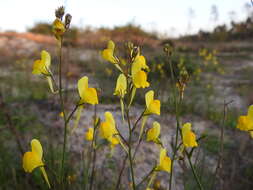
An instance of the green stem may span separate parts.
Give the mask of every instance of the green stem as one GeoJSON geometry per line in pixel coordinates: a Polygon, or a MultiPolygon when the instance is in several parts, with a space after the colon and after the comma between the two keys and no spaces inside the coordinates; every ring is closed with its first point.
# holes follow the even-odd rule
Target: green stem
{"type": "Polygon", "coordinates": [[[186,153],[187,157],[192,171],[195,179],[197,183],[200,190],[203,190],[203,188],[199,178],[196,173],[195,168],[193,166],[189,155],[187,151],[186,153]]]}
{"type": "Polygon", "coordinates": [[[95,171],[96,155],[96,131],[98,126],[96,122],[97,115],[96,106],[95,104],[94,111],[94,130],[91,146],[92,151],[93,150],[92,164],[92,168],[90,182],[90,186],[89,190],[92,190],[93,186],[94,177],[95,171]]]}
{"type": "Polygon", "coordinates": [[[132,133],[129,114],[129,110],[127,107],[126,114],[128,123],[129,131],[129,135],[128,150],[128,155],[130,166],[131,176],[132,180],[133,190],[136,190],[135,179],[134,174],[133,163],[131,149],[131,143],[132,133]]]}
{"type": "Polygon", "coordinates": [[[151,171],[141,180],[142,181],[137,184],[137,188],[150,177],[153,173],[154,172],[155,172],[156,167],[153,167],[151,171]]]}
{"type": "Polygon", "coordinates": [[[67,120],[65,111],[64,107],[64,103],[62,91],[62,38],[61,38],[59,50],[59,93],[60,99],[61,109],[63,113],[64,121],[64,134],[63,149],[62,154],[61,171],[61,184],[64,190],[64,168],[65,156],[67,140],[67,120]]]}
{"type": "Polygon", "coordinates": [[[177,127],[176,128],[176,138],[173,150],[173,154],[171,162],[171,169],[169,183],[169,190],[171,190],[172,186],[172,182],[174,167],[174,162],[176,155],[177,151],[177,147],[179,135],[180,130],[179,113],[179,107],[181,103],[182,98],[180,98],[178,103],[177,98],[177,96],[175,86],[175,78],[172,63],[170,59],[169,58],[169,62],[171,74],[172,82],[173,96],[175,104],[176,114],[177,127]]]}

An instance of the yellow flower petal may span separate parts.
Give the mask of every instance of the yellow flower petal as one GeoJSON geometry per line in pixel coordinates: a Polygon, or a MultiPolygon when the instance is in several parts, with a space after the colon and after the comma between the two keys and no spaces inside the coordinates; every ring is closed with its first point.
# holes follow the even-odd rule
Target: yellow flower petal
{"type": "Polygon", "coordinates": [[[51,64],[51,57],[49,53],[47,51],[43,50],[41,52],[41,61],[45,64],[46,68],[49,68],[51,64]]]}
{"type": "Polygon", "coordinates": [[[160,115],[160,101],[158,100],[154,100],[154,91],[151,90],[145,94],[146,105],[146,109],[145,114],[155,114],[160,115]]]}
{"type": "Polygon", "coordinates": [[[183,143],[185,147],[197,147],[198,145],[196,140],[196,136],[191,130],[191,123],[185,123],[182,128],[183,143]]]}
{"type": "Polygon", "coordinates": [[[109,40],[107,46],[107,48],[113,50],[114,52],[115,46],[115,45],[113,41],[111,40],[109,40]]]}
{"type": "Polygon", "coordinates": [[[82,77],[78,82],[78,91],[81,98],[80,103],[88,103],[94,105],[94,104],[98,104],[98,99],[96,89],[92,88],[89,88],[88,85],[88,77],[84,76],[86,77],[82,77]]]}
{"type": "Polygon", "coordinates": [[[34,152],[38,155],[41,160],[43,155],[43,150],[41,144],[37,139],[33,139],[31,142],[31,146],[32,152],[34,152]]]}
{"type": "Polygon", "coordinates": [[[111,125],[107,122],[102,122],[100,125],[100,136],[103,138],[109,140],[107,141],[111,141],[112,136],[112,132],[110,126],[111,125]]]}
{"type": "Polygon", "coordinates": [[[102,58],[105,60],[110,62],[114,64],[118,63],[117,59],[114,55],[114,52],[115,46],[114,42],[110,40],[108,43],[107,48],[108,49],[104,49],[102,52],[102,58]]]}
{"type": "Polygon", "coordinates": [[[116,146],[118,143],[119,145],[119,142],[118,138],[114,137],[111,139],[111,146],[112,148],[116,146]]]}
{"type": "Polygon", "coordinates": [[[36,168],[44,165],[41,159],[37,154],[38,153],[32,152],[26,152],[23,157],[23,167],[25,171],[25,172],[29,172],[30,173],[36,168]]]}
{"type": "Polygon", "coordinates": [[[47,72],[46,68],[45,67],[45,66],[41,60],[37,60],[35,61],[34,61],[32,74],[43,74],[47,72]]]}
{"type": "Polygon", "coordinates": [[[92,141],[93,139],[94,129],[93,128],[89,128],[87,132],[85,134],[85,139],[88,141],[92,141]]]}
{"type": "Polygon", "coordinates": [[[86,104],[87,103],[94,105],[99,103],[98,102],[97,92],[95,88],[88,88],[84,94],[83,100],[86,104]]]}
{"type": "Polygon", "coordinates": [[[185,147],[197,147],[198,145],[196,141],[196,137],[194,133],[192,131],[188,131],[184,133],[183,136],[183,143],[185,147]]]}
{"type": "Polygon", "coordinates": [[[105,111],[105,121],[111,123],[109,124],[113,127],[111,128],[115,128],[115,121],[113,116],[112,113],[107,111],[106,113],[105,111]]]}
{"type": "Polygon", "coordinates": [[[138,55],[135,59],[133,63],[132,62],[132,66],[131,70],[132,76],[134,75],[138,72],[144,69],[147,69],[150,68],[146,65],[146,61],[144,56],[140,55],[138,55]]]}
{"type": "Polygon", "coordinates": [[[237,128],[243,131],[248,131],[253,129],[253,123],[251,119],[247,116],[240,116],[238,119],[237,128]]]}
{"type": "Polygon", "coordinates": [[[53,32],[55,36],[57,39],[58,40],[59,40],[61,36],[65,33],[66,30],[64,25],[60,19],[58,18],[57,17],[53,23],[53,32]]]}
{"type": "Polygon", "coordinates": [[[80,97],[81,97],[85,96],[83,95],[85,92],[85,91],[88,87],[88,78],[89,77],[86,76],[82,77],[82,78],[78,80],[78,90],[80,97]]]}
{"type": "Polygon", "coordinates": [[[166,149],[162,148],[160,151],[160,155],[159,164],[157,168],[157,169],[161,171],[165,171],[169,173],[171,172],[171,161],[170,157],[167,156],[166,149]]]}
{"type": "Polygon", "coordinates": [[[155,91],[152,90],[148,91],[145,95],[146,107],[150,107],[149,106],[154,99],[154,92],[155,91]]]}
{"type": "Polygon", "coordinates": [[[182,133],[184,133],[188,131],[191,131],[191,123],[188,122],[184,124],[182,128],[182,133]]]}
{"type": "Polygon", "coordinates": [[[106,139],[110,142],[114,144],[115,144],[116,141],[115,138],[117,139],[118,138],[114,136],[118,134],[115,124],[115,121],[112,114],[109,112],[105,112],[105,122],[102,122],[100,126],[100,135],[101,137],[106,139]]]}
{"type": "Polygon", "coordinates": [[[33,69],[32,73],[35,74],[42,74],[49,75],[50,73],[50,67],[49,69],[51,62],[51,57],[49,53],[47,51],[43,50],[41,52],[41,60],[36,60],[33,65],[33,69]]]}
{"type": "Polygon", "coordinates": [[[160,101],[158,100],[153,100],[149,106],[148,108],[148,112],[152,114],[155,114],[160,115],[160,101]]]}
{"type": "Polygon", "coordinates": [[[152,128],[148,130],[147,135],[147,141],[150,141],[157,142],[158,137],[159,139],[160,131],[160,124],[158,122],[154,122],[153,125],[153,127],[152,128]]]}
{"type": "Polygon", "coordinates": [[[114,94],[115,95],[119,96],[119,97],[123,98],[126,93],[127,84],[127,80],[124,74],[120,74],[117,80],[116,86],[114,94]]]}
{"type": "Polygon", "coordinates": [[[145,72],[141,70],[139,71],[132,76],[133,78],[133,83],[136,88],[144,88],[149,87],[150,83],[149,85],[149,82],[147,82],[147,76],[146,72],[145,72]]]}

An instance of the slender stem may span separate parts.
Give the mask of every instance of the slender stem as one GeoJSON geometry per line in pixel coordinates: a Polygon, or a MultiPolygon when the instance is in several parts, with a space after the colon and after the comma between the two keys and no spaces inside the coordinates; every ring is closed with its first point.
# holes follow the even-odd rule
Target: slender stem
{"type": "Polygon", "coordinates": [[[130,166],[131,175],[132,179],[133,190],[136,190],[135,180],[133,166],[132,154],[131,151],[132,151],[131,149],[131,145],[132,133],[130,119],[129,114],[129,110],[127,107],[126,114],[128,123],[129,131],[129,135],[128,150],[128,155],[130,166]]]}
{"type": "MultiPolygon", "coordinates": [[[[223,154],[224,150],[224,131],[226,119],[227,113],[227,107],[230,103],[234,102],[232,101],[226,103],[224,99],[223,110],[223,117],[221,125],[220,138],[220,145],[219,156],[217,164],[215,171],[214,176],[211,187],[212,187],[212,190],[215,184],[215,180],[220,170],[220,172],[223,171],[219,169],[222,169],[223,154]]],[[[223,185],[221,184],[220,184],[221,186],[223,185]]],[[[220,174],[221,176],[221,173],[220,174]]]]}
{"type": "Polygon", "coordinates": [[[132,130],[131,128],[131,132],[135,132],[134,131],[136,128],[138,123],[142,118],[143,117],[146,110],[146,107],[143,111],[134,124],[132,130]]]}
{"type": "Polygon", "coordinates": [[[137,188],[150,177],[155,170],[156,167],[153,167],[151,171],[137,184],[137,188]]]}
{"type": "MultiPolygon", "coordinates": [[[[122,175],[125,168],[127,157],[128,159],[128,154],[127,154],[124,159],[121,170],[120,171],[119,175],[115,189],[116,190],[118,190],[121,180],[122,175]]],[[[132,134],[134,131],[134,130],[136,127],[139,121],[140,121],[144,114],[145,110],[144,110],[140,116],[138,118],[134,124],[132,129],[131,130],[132,134]]],[[[136,153],[138,149],[136,148],[134,153],[133,156],[133,160],[134,160],[136,153]]],[[[138,142],[137,148],[138,147],[140,143],[138,142]]],[[[127,142],[126,144],[129,146],[129,145],[127,142]]]]}
{"type": "Polygon", "coordinates": [[[64,190],[64,168],[65,156],[67,140],[67,120],[64,105],[63,95],[62,90],[62,43],[63,41],[61,37],[61,39],[59,49],[59,93],[61,109],[63,113],[64,123],[64,134],[63,149],[62,154],[61,171],[61,184],[63,187],[64,190]]]}
{"type": "Polygon", "coordinates": [[[95,104],[94,111],[94,131],[92,140],[91,147],[93,151],[92,164],[92,168],[90,182],[90,186],[89,190],[92,190],[93,186],[94,176],[95,170],[96,154],[96,130],[98,125],[96,123],[97,114],[96,111],[97,113],[96,109],[96,105],[95,104]]]}
{"type": "Polygon", "coordinates": [[[173,96],[175,105],[176,113],[176,119],[177,123],[176,132],[176,138],[173,150],[173,154],[171,162],[171,169],[169,183],[169,190],[171,190],[172,186],[172,182],[174,167],[174,162],[176,155],[177,151],[177,147],[179,135],[180,130],[179,113],[179,106],[181,103],[182,98],[180,98],[178,103],[177,98],[177,96],[175,86],[175,78],[172,64],[171,59],[169,59],[169,63],[170,67],[172,82],[173,96]]]}
{"type": "Polygon", "coordinates": [[[188,152],[186,150],[186,153],[190,166],[193,173],[195,179],[197,183],[200,190],[203,190],[203,188],[199,178],[196,173],[195,168],[193,166],[188,152]]]}
{"type": "Polygon", "coordinates": [[[116,187],[115,185],[115,190],[118,190],[120,185],[122,175],[125,168],[126,163],[128,156],[128,154],[127,154],[124,159],[122,165],[121,169],[120,170],[119,176],[117,180],[116,187]]]}

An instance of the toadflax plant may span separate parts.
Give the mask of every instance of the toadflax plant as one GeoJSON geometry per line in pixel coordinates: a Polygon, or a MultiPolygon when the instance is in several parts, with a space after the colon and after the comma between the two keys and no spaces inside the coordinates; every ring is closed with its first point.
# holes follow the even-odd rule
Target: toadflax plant
{"type": "MultiPolygon", "coordinates": [[[[161,102],[156,98],[157,94],[153,89],[148,79],[148,75],[150,70],[146,60],[139,47],[131,43],[126,43],[126,58],[120,57],[116,52],[117,48],[114,42],[110,40],[105,49],[101,51],[101,55],[104,60],[114,65],[118,72],[118,76],[113,95],[118,98],[121,109],[122,119],[121,123],[116,122],[112,113],[106,110],[103,118],[97,117],[96,111],[99,107],[99,100],[96,88],[90,87],[88,76],[83,76],[77,82],[77,86],[76,94],[80,99],[74,104],[74,110],[68,110],[64,101],[65,91],[62,82],[62,54],[64,35],[68,31],[71,21],[71,14],[65,14],[64,8],[60,7],[56,11],[55,15],[56,17],[52,25],[52,29],[57,42],[58,54],[58,79],[55,78],[56,75],[50,70],[51,60],[50,53],[45,50],[41,50],[41,58],[34,62],[32,74],[41,75],[47,80],[51,91],[58,99],[61,106],[61,114],[64,123],[63,134],[63,142],[61,158],[61,165],[58,173],[56,177],[57,181],[53,183],[48,178],[45,168],[46,162],[43,158],[43,151],[39,140],[35,139],[31,140],[31,151],[25,153],[23,157],[23,167],[26,172],[30,173],[39,167],[49,188],[60,189],[67,189],[67,183],[68,179],[72,179],[66,168],[67,137],[72,134],[78,125],[82,111],[85,111],[88,104],[93,105],[94,107],[93,127],[90,127],[85,130],[85,140],[91,143],[91,152],[83,159],[89,159],[89,171],[84,180],[85,185],[85,189],[92,190],[94,187],[97,153],[100,147],[109,145],[111,152],[117,147],[124,151],[123,164],[119,169],[119,173],[115,184],[113,184],[115,190],[121,189],[122,177],[123,171],[128,167],[130,174],[128,189],[147,189],[151,190],[156,176],[158,172],[166,172],[168,177],[166,181],[169,190],[171,190],[174,173],[175,164],[179,159],[187,160],[196,181],[199,189],[203,189],[201,182],[196,172],[191,160],[193,153],[198,146],[200,138],[197,137],[190,122],[182,123],[180,119],[181,107],[183,99],[183,95],[189,78],[186,68],[182,67],[177,77],[175,77],[171,58],[173,52],[173,48],[165,45],[164,50],[167,56],[171,74],[171,84],[173,95],[173,100],[176,112],[176,133],[170,148],[164,146],[165,142],[162,141],[161,134],[162,127],[158,121],[152,122],[152,127],[148,128],[146,124],[150,116],[155,115],[160,116],[161,112],[161,102]],[[155,144],[158,150],[157,161],[150,172],[143,175],[143,179],[136,181],[136,155],[140,148],[140,144],[145,141],[155,144]],[[136,93],[144,93],[143,89],[150,88],[145,94],[145,104],[137,119],[134,122],[131,118],[131,108],[134,104],[136,93]],[[127,132],[123,135],[118,128],[122,122],[127,124],[128,128],[122,128],[127,132]],[[74,120],[74,126],[69,125],[71,120],[74,120]],[[103,144],[99,140],[107,141],[103,144]],[[57,184],[54,188],[53,184],[57,184]]],[[[239,117],[238,128],[252,133],[252,107],[250,107],[248,115],[239,117]]]]}

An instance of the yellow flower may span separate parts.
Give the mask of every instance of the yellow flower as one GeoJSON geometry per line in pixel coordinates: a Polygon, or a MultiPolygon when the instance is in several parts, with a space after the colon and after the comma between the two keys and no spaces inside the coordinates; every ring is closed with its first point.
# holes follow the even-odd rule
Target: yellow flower
{"type": "Polygon", "coordinates": [[[247,115],[240,116],[238,119],[237,127],[238,129],[243,131],[247,131],[249,132],[251,137],[253,138],[253,105],[252,105],[250,106],[249,106],[247,115]]]}
{"type": "Polygon", "coordinates": [[[120,74],[117,80],[116,86],[114,94],[115,95],[120,96],[118,97],[123,98],[126,93],[127,84],[127,80],[124,74],[120,74]]]}
{"type": "Polygon", "coordinates": [[[253,121],[247,116],[240,116],[238,119],[237,128],[243,131],[248,131],[252,129],[253,127],[253,121]]]}
{"type": "Polygon", "coordinates": [[[171,172],[171,161],[170,157],[167,156],[166,149],[162,148],[161,147],[160,154],[159,165],[157,166],[157,170],[161,171],[165,171],[169,173],[171,172]]]}
{"type": "Polygon", "coordinates": [[[93,128],[89,128],[87,132],[85,134],[85,139],[88,141],[92,141],[93,140],[94,130],[93,128]]]}
{"type": "Polygon", "coordinates": [[[182,128],[183,143],[185,147],[197,147],[198,145],[196,141],[196,137],[195,135],[191,130],[191,123],[185,123],[182,128]]]}
{"type": "Polygon", "coordinates": [[[64,117],[64,113],[62,111],[61,113],[60,111],[59,116],[63,118],[64,117]]]}
{"type": "Polygon", "coordinates": [[[51,62],[51,57],[49,53],[47,51],[43,50],[41,52],[41,58],[40,60],[36,60],[33,65],[33,69],[32,73],[35,74],[39,74],[50,75],[50,67],[49,69],[51,62]]]}
{"type": "Polygon", "coordinates": [[[102,58],[107,61],[112,62],[110,63],[116,64],[118,63],[118,59],[114,56],[114,52],[115,46],[114,42],[110,40],[109,42],[108,40],[108,43],[107,48],[102,51],[102,58]]]}
{"type": "Polygon", "coordinates": [[[119,142],[115,136],[116,135],[118,134],[115,124],[115,121],[112,114],[110,113],[112,112],[105,112],[105,121],[101,123],[100,128],[100,136],[105,139],[107,140],[114,146],[119,143],[119,142]]]}
{"type": "Polygon", "coordinates": [[[62,21],[58,18],[57,17],[53,23],[53,32],[57,40],[60,40],[61,36],[65,33],[66,30],[64,25],[62,21]]]}
{"type": "Polygon", "coordinates": [[[78,82],[78,89],[80,97],[81,98],[80,103],[86,103],[94,105],[99,103],[98,102],[97,92],[95,88],[89,88],[88,85],[88,77],[85,76],[81,78],[78,82]]]}
{"type": "Polygon", "coordinates": [[[42,147],[40,143],[37,139],[33,139],[31,142],[31,147],[32,151],[26,152],[23,157],[23,167],[25,171],[26,172],[30,173],[36,168],[40,167],[40,168],[45,179],[50,189],[50,184],[47,175],[43,166],[44,166],[44,164],[42,160],[43,155],[43,151],[42,147]]]}
{"type": "Polygon", "coordinates": [[[153,127],[152,128],[148,130],[147,135],[147,141],[152,141],[156,143],[158,140],[160,133],[160,124],[158,122],[154,122],[153,125],[153,127]]]}
{"type": "Polygon", "coordinates": [[[154,100],[154,92],[155,91],[151,90],[149,91],[145,94],[146,108],[145,114],[155,114],[160,115],[160,101],[158,100],[154,100]]]}
{"type": "Polygon", "coordinates": [[[145,70],[149,69],[146,63],[145,57],[141,55],[137,55],[133,63],[132,64],[131,72],[133,83],[136,88],[144,88],[149,87],[149,82],[147,82],[147,73],[143,70],[147,69],[145,70]]]}

